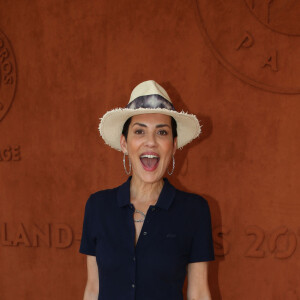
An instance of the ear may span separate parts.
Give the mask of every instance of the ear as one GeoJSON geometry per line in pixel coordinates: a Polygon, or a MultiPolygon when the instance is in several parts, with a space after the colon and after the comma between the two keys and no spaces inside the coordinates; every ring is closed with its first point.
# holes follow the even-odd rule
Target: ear
{"type": "Polygon", "coordinates": [[[177,137],[174,138],[174,144],[173,142],[174,147],[173,150],[173,154],[174,156],[177,149],[177,137]]]}
{"type": "Polygon", "coordinates": [[[120,141],[120,145],[123,153],[128,153],[127,148],[127,143],[124,135],[122,134],[121,133],[120,141]]]}

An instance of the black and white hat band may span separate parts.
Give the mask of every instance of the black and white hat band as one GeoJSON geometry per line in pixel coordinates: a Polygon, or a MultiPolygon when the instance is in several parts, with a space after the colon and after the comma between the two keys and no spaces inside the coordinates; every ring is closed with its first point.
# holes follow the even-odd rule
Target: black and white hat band
{"type": "Polygon", "coordinates": [[[175,112],[175,109],[172,103],[160,95],[156,94],[154,94],[150,95],[140,96],[130,102],[126,107],[126,108],[130,109],[149,108],[154,108],[152,109],[160,108],[164,108],[170,110],[174,110],[175,112]]]}

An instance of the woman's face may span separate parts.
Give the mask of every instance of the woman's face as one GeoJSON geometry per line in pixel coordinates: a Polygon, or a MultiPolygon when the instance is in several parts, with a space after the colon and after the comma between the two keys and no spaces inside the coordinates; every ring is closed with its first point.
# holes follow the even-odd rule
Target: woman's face
{"type": "Polygon", "coordinates": [[[149,183],[157,182],[163,177],[172,157],[175,153],[177,146],[177,138],[173,139],[171,124],[171,117],[163,114],[144,114],[138,115],[132,117],[128,130],[127,143],[123,134],[120,141],[123,152],[128,153],[132,166],[133,176],[136,176],[143,181],[149,183]]]}

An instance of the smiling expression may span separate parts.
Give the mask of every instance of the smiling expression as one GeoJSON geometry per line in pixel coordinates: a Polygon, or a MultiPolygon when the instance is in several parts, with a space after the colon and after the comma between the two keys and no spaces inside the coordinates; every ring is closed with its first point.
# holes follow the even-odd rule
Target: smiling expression
{"type": "Polygon", "coordinates": [[[152,183],[161,180],[164,175],[172,157],[175,153],[177,144],[177,138],[173,139],[171,124],[171,117],[163,114],[143,114],[139,115],[136,115],[132,117],[128,130],[127,142],[122,134],[120,142],[123,152],[128,153],[132,166],[133,175],[138,177],[145,182],[152,183]]]}

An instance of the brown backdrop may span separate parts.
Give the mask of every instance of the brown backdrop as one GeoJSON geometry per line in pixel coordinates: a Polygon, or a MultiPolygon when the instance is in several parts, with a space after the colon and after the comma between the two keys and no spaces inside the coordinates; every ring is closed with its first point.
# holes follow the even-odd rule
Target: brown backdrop
{"type": "Polygon", "coordinates": [[[122,166],[122,155],[106,146],[100,138],[97,127],[100,118],[109,108],[125,105],[134,86],[145,80],[154,79],[166,88],[178,109],[196,113],[202,124],[203,136],[176,154],[176,170],[170,179],[177,187],[203,195],[208,200],[212,214],[216,259],[210,266],[209,279],[213,299],[300,299],[300,280],[299,167],[300,57],[299,1],[218,0],[110,1],[60,0],[28,1],[0,1],[0,6],[0,206],[1,237],[0,256],[0,298],[5,300],[18,299],[82,299],[86,276],[85,255],[78,253],[85,202],[89,194],[98,190],[119,185],[126,179],[122,166]]]}

